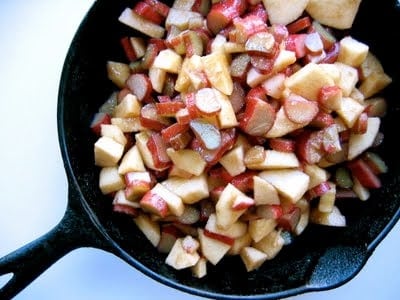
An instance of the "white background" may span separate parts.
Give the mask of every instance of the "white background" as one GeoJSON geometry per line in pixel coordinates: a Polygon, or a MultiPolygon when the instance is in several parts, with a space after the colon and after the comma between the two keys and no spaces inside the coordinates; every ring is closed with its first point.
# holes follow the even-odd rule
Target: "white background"
{"type": "MultiPolygon", "coordinates": [[[[42,235],[56,225],[63,215],[67,201],[66,178],[58,145],[56,122],[56,110],[58,86],[63,63],[70,42],[81,20],[94,0],[42,0],[30,1],[0,1],[0,201],[0,257],[42,235]]],[[[96,249],[80,249],[72,252],[61,259],[15,298],[20,300],[29,299],[47,300],[52,299],[95,299],[99,300],[114,299],[193,299],[197,298],[161,285],[146,277],[133,268],[112,255],[96,249]]],[[[360,274],[347,284],[334,290],[321,293],[313,293],[295,297],[296,300],[327,299],[394,299],[398,297],[398,291],[400,267],[398,256],[400,225],[399,223],[379,247],[360,274]]]]}

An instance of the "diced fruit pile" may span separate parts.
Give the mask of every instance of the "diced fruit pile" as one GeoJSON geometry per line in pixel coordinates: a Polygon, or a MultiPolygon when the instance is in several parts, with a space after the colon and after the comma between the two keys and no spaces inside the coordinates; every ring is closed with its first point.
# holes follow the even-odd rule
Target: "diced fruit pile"
{"type": "Polygon", "coordinates": [[[99,137],[94,146],[95,165],[101,168],[99,184],[102,194],[113,196],[113,208],[115,212],[129,215],[148,239],[159,251],[167,254],[166,263],[176,269],[191,268],[195,277],[205,276],[208,262],[215,266],[225,255],[239,255],[248,271],[256,270],[264,261],[274,258],[291,237],[302,233],[310,222],[333,226],[346,226],[346,221],[336,205],[337,199],[350,197],[368,200],[370,190],[382,186],[378,175],[387,171],[386,165],[373,149],[381,143],[380,122],[386,111],[386,101],[378,94],[392,81],[367,45],[350,36],[334,37],[333,30],[351,27],[361,1],[333,0],[316,1],[234,0],[176,0],[171,7],[157,0],[143,0],[122,12],[119,21],[133,28],[132,36],[120,38],[127,62],[108,61],[107,68],[109,78],[118,88],[102,106],[94,117],[91,127],[99,137]]]}

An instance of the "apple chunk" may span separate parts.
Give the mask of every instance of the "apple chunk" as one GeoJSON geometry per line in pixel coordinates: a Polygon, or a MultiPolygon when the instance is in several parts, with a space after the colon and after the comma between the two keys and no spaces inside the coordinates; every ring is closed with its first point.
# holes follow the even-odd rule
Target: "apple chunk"
{"type": "Polygon", "coordinates": [[[172,248],[170,252],[165,261],[166,263],[167,264],[171,266],[177,270],[179,270],[191,267],[195,265],[199,261],[200,257],[197,251],[191,253],[185,250],[183,246],[183,240],[185,239],[179,238],[178,238],[172,248]]]}
{"type": "Polygon", "coordinates": [[[283,1],[279,0],[263,0],[264,5],[268,13],[268,18],[272,24],[279,24],[286,25],[294,21],[302,15],[307,5],[309,0],[287,0],[283,1]]]}
{"type": "Polygon", "coordinates": [[[304,194],[307,191],[309,183],[309,176],[306,174],[298,170],[286,169],[280,170],[273,170],[263,171],[258,176],[267,181],[275,187],[280,194],[287,198],[293,203],[297,202],[304,194]]]}
{"type": "Polygon", "coordinates": [[[351,133],[350,136],[349,142],[348,159],[351,160],[360,154],[367,149],[372,145],[379,130],[380,124],[380,118],[374,117],[372,118],[368,118],[367,123],[367,131],[363,134],[359,134],[351,133]]]}
{"type": "Polygon", "coordinates": [[[254,196],[255,205],[261,205],[268,204],[275,205],[273,204],[279,205],[280,201],[279,196],[274,186],[270,184],[270,183],[263,179],[258,176],[254,176],[253,178],[253,182],[254,196]]]}
{"type": "Polygon", "coordinates": [[[132,147],[124,154],[124,155],[118,168],[118,172],[121,174],[125,174],[129,172],[141,172],[145,171],[145,169],[143,161],[139,151],[136,145],[132,147]]]}
{"type": "Polygon", "coordinates": [[[255,248],[251,247],[244,247],[240,252],[240,256],[242,260],[245,265],[247,271],[249,272],[254,270],[260,267],[268,258],[267,254],[255,248]]]}
{"type": "Polygon", "coordinates": [[[112,138],[104,136],[100,137],[94,145],[94,149],[95,165],[102,167],[109,167],[116,166],[118,162],[121,158],[123,154],[124,149],[123,145],[117,142],[112,138]]]}
{"type": "Polygon", "coordinates": [[[150,217],[144,214],[142,214],[134,218],[134,221],[137,226],[143,233],[146,237],[152,244],[155,248],[159,244],[160,238],[161,237],[160,228],[159,224],[156,222],[151,220],[150,217]]]}
{"type": "Polygon", "coordinates": [[[209,196],[209,191],[206,177],[203,173],[202,175],[189,178],[170,177],[161,183],[164,186],[169,190],[173,192],[180,197],[184,203],[189,204],[193,204],[209,196]]]}
{"type": "Polygon", "coordinates": [[[239,198],[247,199],[248,197],[251,201],[255,201],[247,196],[233,185],[229,183],[222,192],[216,205],[216,210],[217,224],[220,228],[225,229],[229,228],[232,224],[236,222],[241,215],[246,211],[246,209],[236,210],[232,209],[234,202],[239,198]]]}
{"type": "Polygon", "coordinates": [[[214,265],[216,265],[227,253],[231,247],[231,246],[216,239],[211,238],[207,236],[204,234],[204,230],[200,229],[198,229],[201,253],[202,253],[204,257],[214,265]]]}
{"type": "Polygon", "coordinates": [[[175,150],[172,148],[168,148],[167,153],[174,165],[180,169],[185,171],[196,176],[200,176],[203,172],[204,168],[206,167],[206,163],[203,159],[198,152],[190,149],[185,149],[175,150]]]}

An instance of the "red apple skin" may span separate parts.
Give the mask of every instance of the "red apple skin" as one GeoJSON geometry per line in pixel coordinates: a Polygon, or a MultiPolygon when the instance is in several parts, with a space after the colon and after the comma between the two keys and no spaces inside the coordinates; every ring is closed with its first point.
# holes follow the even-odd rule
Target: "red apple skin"
{"type": "Polygon", "coordinates": [[[290,210],[282,215],[278,220],[278,226],[282,227],[282,228],[291,232],[293,232],[297,225],[299,221],[301,214],[301,210],[299,207],[293,206],[290,210]]]}
{"type": "Polygon", "coordinates": [[[245,201],[239,201],[241,200],[236,201],[237,199],[234,202],[232,206],[232,210],[234,211],[238,211],[246,209],[255,205],[255,203],[254,199],[247,197],[245,201]]]}
{"type": "Polygon", "coordinates": [[[234,244],[234,239],[224,235],[216,233],[209,231],[206,229],[204,229],[204,235],[210,238],[214,239],[231,246],[234,244]]]}
{"type": "Polygon", "coordinates": [[[144,195],[140,201],[140,204],[143,209],[150,212],[155,214],[163,218],[167,216],[169,213],[167,202],[161,197],[158,194],[154,193],[150,190],[144,195]]]}

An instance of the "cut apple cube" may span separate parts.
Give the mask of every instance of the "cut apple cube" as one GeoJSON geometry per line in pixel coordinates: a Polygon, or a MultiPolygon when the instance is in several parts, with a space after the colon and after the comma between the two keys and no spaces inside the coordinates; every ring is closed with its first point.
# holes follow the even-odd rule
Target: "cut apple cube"
{"type": "Polygon", "coordinates": [[[181,69],[182,63],[182,57],[174,51],[170,49],[164,49],[166,50],[161,50],[155,59],[153,63],[153,67],[158,68],[170,73],[178,74],[181,69]]]}
{"type": "Polygon", "coordinates": [[[296,56],[295,52],[283,49],[281,50],[280,50],[272,68],[272,74],[275,74],[281,72],[287,68],[289,66],[296,62],[296,56]]]}
{"type": "Polygon", "coordinates": [[[206,73],[208,79],[213,87],[221,92],[226,95],[231,95],[233,90],[233,83],[232,79],[230,75],[230,69],[227,57],[225,53],[221,51],[217,51],[202,57],[203,64],[205,73],[206,73]]]}
{"type": "Polygon", "coordinates": [[[355,87],[358,81],[358,72],[356,68],[350,66],[343,63],[337,62],[336,61],[335,66],[338,68],[340,72],[340,78],[337,84],[342,90],[342,93],[344,97],[348,97],[351,93],[355,87]]]}
{"type": "Polygon", "coordinates": [[[288,0],[284,1],[276,0],[262,0],[263,3],[268,13],[268,18],[271,24],[279,24],[286,25],[294,21],[300,17],[303,13],[308,4],[308,0],[288,0]]]}
{"type": "Polygon", "coordinates": [[[173,215],[178,216],[182,215],[184,211],[184,205],[181,198],[174,193],[169,190],[161,184],[157,183],[153,188],[151,192],[156,195],[162,199],[167,203],[169,211],[173,214],[173,215]]]}
{"type": "Polygon", "coordinates": [[[293,232],[295,233],[293,234],[299,235],[305,230],[309,223],[310,207],[309,202],[303,198],[304,199],[300,199],[296,204],[296,206],[300,207],[301,213],[300,218],[293,232]]]}
{"type": "Polygon", "coordinates": [[[234,243],[227,253],[229,255],[239,255],[241,251],[244,247],[248,247],[251,246],[252,240],[251,235],[247,233],[242,236],[235,239],[234,243]]]}
{"type": "Polygon", "coordinates": [[[267,181],[258,176],[254,176],[253,179],[253,183],[254,197],[255,205],[266,205],[264,204],[279,205],[280,203],[280,199],[278,193],[273,185],[272,185],[267,181]]]}
{"type": "Polygon", "coordinates": [[[309,176],[310,180],[309,183],[308,190],[328,180],[329,177],[329,173],[324,169],[315,164],[305,164],[303,169],[305,173],[309,176]]]}
{"type": "Polygon", "coordinates": [[[352,189],[360,200],[365,201],[369,199],[370,195],[368,188],[364,187],[357,178],[353,176],[353,185],[352,189]]]}
{"type": "Polygon", "coordinates": [[[224,189],[221,194],[216,204],[216,208],[217,226],[223,229],[227,229],[238,220],[238,219],[247,209],[237,210],[232,209],[233,204],[236,199],[241,197],[245,199],[250,197],[247,196],[233,185],[229,183],[224,189]]]}
{"type": "Polygon", "coordinates": [[[244,163],[244,150],[242,146],[238,146],[231,150],[222,157],[219,162],[228,172],[231,176],[235,176],[240,174],[244,172],[246,169],[246,167],[244,163]]]}
{"type": "Polygon", "coordinates": [[[257,243],[253,243],[253,247],[263,252],[267,255],[267,259],[269,260],[274,258],[280,251],[283,248],[284,244],[284,240],[281,235],[280,231],[274,230],[273,231],[257,243]]]}
{"type": "Polygon", "coordinates": [[[149,141],[150,136],[149,132],[145,131],[141,131],[141,132],[136,134],[135,137],[136,145],[142,158],[144,163],[147,168],[154,170],[162,171],[164,169],[156,168],[156,167],[154,162],[152,153],[149,149],[147,145],[148,139],[149,141]]]}
{"type": "Polygon", "coordinates": [[[216,214],[212,213],[209,217],[205,226],[205,229],[211,232],[212,232],[229,237],[229,238],[236,239],[246,234],[247,230],[247,225],[245,222],[239,221],[234,222],[233,224],[226,229],[222,229],[222,228],[218,226],[217,221],[216,214]]]}
{"type": "Polygon", "coordinates": [[[197,278],[202,278],[206,276],[207,272],[207,262],[206,258],[202,257],[201,256],[197,263],[193,266],[191,267],[192,275],[197,278]]]}
{"type": "Polygon", "coordinates": [[[353,159],[370,147],[371,147],[374,142],[375,138],[379,131],[380,125],[380,118],[376,117],[368,118],[367,123],[367,131],[363,134],[359,134],[351,133],[349,140],[348,161],[353,159]]]}
{"type": "Polygon", "coordinates": [[[124,145],[117,142],[112,138],[104,136],[98,139],[94,145],[94,149],[95,165],[101,167],[109,167],[116,166],[123,154],[124,150],[124,145]]]}
{"type": "Polygon", "coordinates": [[[134,145],[124,154],[118,168],[118,172],[123,175],[129,172],[141,172],[145,171],[145,169],[143,161],[137,146],[135,145],[134,145]]]}
{"type": "Polygon", "coordinates": [[[99,187],[102,193],[104,194],[108,194],[122,189],[125,187],[125,183],[122,176],[118,173],[118,171],[117,167],[105,167],[101,169],[99,177],[99,187]]]}
{"type": "Polygon", "coordinates": [[[362,112],[364,111],[364,106],[359,103],[355,100],[349,97],[343,97],[342,100],[341,107],[337,112],[340,117],[344,121],[348,128],[352,128],[362,112]]]}
{"type": "Polygon", "coordinates": [[[144,214],[142,214],[134,218],[134,221],[137,226],[151,243],[155,248],[159,244],[161,235],[160,232],[160,227],[158,223],[154,221],[151,220],[150,217],[144,214]]]}
{"type": "Polygon", "coordinates": [[[164,86],[166,79],[167,72],[165,70],[153,66],[149,68],[149,76],[152,87],[156,92],[161,93],[163,92],[164,86]]]}
{"type": "Polygon", "coordinates": [[[238,123],[235,112],[229,99],[226,95],[217,90],[214,90],[216,97],[216,98],[220,104],[221,108],[217,115],[219,126],[221,129],[234,127],[238,125],[238,123]]]}
{"type": "Polygon", "coordinates": [[[152,180],[149,172],[143,171],[145,172],[129,172],[125,174],[125,184],[126,182],[125,195],[129,201],[135,201],[142,197],[145,193],[149,191],[152,185],[152,180]]]}
{"type": "Polygon", "coordinates": [[[116,141],[118,143],[124,146],[126,145],[127,141],[127,140],[124,134],[121,129],[117,126],[112,124],[102,124],[101,127],[101,136],[105,137],[109,137],[116,141]]]}
{"type": "Polygon", "coordinates": [[[133,118],[119,118],[113,117],[115,118],[111,118],[111,124],[118,126],[124,133],[128,133],[137,132],[144,130],[144,127],[141,125],[139,117],[133,118]]]}
{"type": "Polygon", "coordinates": [[[309,176],[303,172],[298,170],[286,169],[280,170],[272,170],[264,171],[259,174],[259,177],[267,181],[271,184],[277,189],[278,193],[289,199],[292,203],[296,203],[304,194],[307,191],[309,183],[309,176]]]}
{"type": "Polygon", "coordinates": [[[334,85],[334,81],[325,71],[325,70],[318,65],[314,63],[309,63],[292,75],[285,80],[285,86],[291,90],[292,92],[305,98],[314,101],[318,100],[319,91],[322,87],[334,85]]]}
{"type": "Polygon", "coordinates": [[[323,225],[339,227],[343,227],[346,226],[346,220],[345,216],[343,216],[339,209],[335,206],[332,209],[332,211],[327,213],[319,211],[319,209],[317,208],[312,209],[310,215],[310,221],[313,223],[323,225]]]}
{"type": "Polygon", "coordinates": [[[193,204],[201,200],[209,197],[209,191],[207,181],[205,174],[201,174],[200,176],[196,176],[189,178],[170,177],[162,182],[160,183],[164,186],[169,190],[173,192],[180,197],[185,204],[193,204]]]}
{"type": "Polygon", "coordinates": [[[192,252],[188,252],[184,249],[183,244],[183,240],[182,238],[178,238],[175,243],[167,257],[165,261],[167,265],[169,265],[177,270],[179,270],[191,267],[195,265],[199,261],[200,257],[197,251],[192,252]]]}
{"type": "Polygon", "coordinates": [[[247,272],[249,272],[259,268],[268,258],[267,254],[255,248],[251,247],[244,247],[240,252],[240,256],[242,260],[245,265],[247,272]]]}
{"type": "Polygon", "coordinates": [[[340,40],[340,48],[338,57],[337,61],[349,65],[353,67],[359,67],[365,59],[368,53],[369,47],[365,44],[355,39],[350,36],[347,36],[340,40]]]}
{"type": "Polygon", "coordinates": [[[258,163],[246,164],[249,169],[257,170],[276,169],[295,168],[300,166],[299,161],[294,153],[284,152],[272,150],[265,150],[265,158],[262,162],[258,163]]]}
{"type": "Polygon", "coordinates": [[[167,151],[168,156],[170,157],[174,165],[176,165],[178,168],[196,176],[200,176],[203,172],[204,168],[206,167],[206,163],[203,159],[198,152],[190,149],[185,149],[175,150],[172,148],[168,148],[167,151]]]}
{"type": "Polygon", "coordinates": [[[363,80],[359,88],[360,92],[364,95],[365,98],[368,98],[378,93],[392,82],[392,78],[385,73],[381,72],[383,73],[373,73],[368,76],[365,80],[363,80]]]}
{"type": "Polygon", "coordinates": [[[214,265],[216,265],[227,253],[231,247],[231,246],[218,240],[209,237],[204,234],[204,230],[203,230],[199,228],[198,231],[201,252],[204,257],[214,265]]]}
{"type": "Polygon", "coordinates": [[[133,118],[138,117],[140,116],[141,104],[140,102],[135,95],[128,93],[122,100],[115,108],[114,113],[114,117],[123,118],[133,118]]]}
{"type": "Polygon", "coordinates": [[[277,224],[276,220],[272,219],[260,218],[261,219],[251,220],[250,219],[249,224],[248,231],[253,241],[257,243],[258,242],[274,230],[277,224]]]}
{"type": "Polygon", "coordinates": [[[336,185],[331,182],[328,182],[331,189],[322,195],[320,197],[318,204],[318,210],[325,213],[330,213],[333,209],[335,203],[336,197],[336,185]]]}

